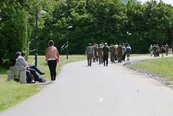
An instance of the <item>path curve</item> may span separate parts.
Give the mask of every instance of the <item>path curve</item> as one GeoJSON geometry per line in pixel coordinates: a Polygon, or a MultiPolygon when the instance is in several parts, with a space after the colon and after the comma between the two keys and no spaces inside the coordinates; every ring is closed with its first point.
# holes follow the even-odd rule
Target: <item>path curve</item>
{"type": "MultiPolygon", "coordinates": [[[[49,85],[42,90],[37,94],[20,103],[15,106],[8,109],[6,111],[0,112],[0,116],[173,116],[173,90],[163,85],[159,82],[153,79],[141,74],[134,71],[130,70],[121,64],[109,64],[108,68],[102,65],[98,65],[98,63],[94,63],[92,67],[86,67],[86,61],[81,61],[79,62],[71,63],[64,66],[61,73],[55,82],[49,85]]],[[[134,57],[130,60],[133,61],[152,58],[148,56],[134,57]]]]}

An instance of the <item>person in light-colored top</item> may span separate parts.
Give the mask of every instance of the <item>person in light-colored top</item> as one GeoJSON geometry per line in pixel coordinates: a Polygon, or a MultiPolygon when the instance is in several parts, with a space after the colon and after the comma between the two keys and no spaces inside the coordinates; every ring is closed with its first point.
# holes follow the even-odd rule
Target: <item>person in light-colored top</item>
{"type": "Polygon", "coordinates": [[[45,81],[39,74],[38,75],[39,71],[42,72],[36,67],[34,68],[35,67],[30,67],[24,57],[25,57],[25,53],[23,51],[17,58],[15,64],[15,66],[21,66],[25,68],[26,70],[26,74],[29,79],[29,83],[28,81],[29,84],[32,80],[31,74],[32,76],[33,74],[34,80],[34,81],[45,82],[45,81]],[[38,73],[36,72],[38,71],[38,73]]]}
{"type": "Polygon", "coordinates": [[[54,81],[56,80],[56,72],[57,62],[59,62],[59,53],[57,49],[54,45],[54,41],[52,40],[51,39],[48,43],[48,48],[46,48],[46,53],[45,54],[46,60],[48,64],[50,72],[51,80],[54,81]]]}

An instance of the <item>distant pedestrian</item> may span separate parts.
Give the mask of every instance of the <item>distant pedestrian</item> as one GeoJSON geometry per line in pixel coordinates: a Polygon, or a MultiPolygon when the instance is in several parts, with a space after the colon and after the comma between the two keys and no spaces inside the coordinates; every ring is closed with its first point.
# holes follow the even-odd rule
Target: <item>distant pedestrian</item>
{"type": "Polygon", "coordinates": [[[157,46],[156,52],[156,56],[159,57],[160,55],[161,50],[159,45],[157,43],[156,48],[157,46]]]}
{"type": "Polygon", "coordinates": [[[102,64],[103,62],[103,53],[102,49],[103,49],[101,44],[99,44],[98,47],[98,58],[99,64],[102,64]]]}
{"type": "Polygon", "coordinates": [[[153,54],[153,45],[151,44],[149,48],[149,52],[152,57],[153,54]]]}
{"type": "Polygon", "coordinates": [[[45,54],[46,60],[48,64],[50,72],[51,80],[51,81],[55,81],[56,79],[56,72],[57,62],[59,62],[59,53],[57,49],[54,45],[54,41],[52,40],[51,39],[48,43],[48,48],[46,48],[46,53],[45,54]]]}
{"type": "Polygon", "coordinates": [[[109,50],[107,43],[106,42],[103,48],[103,58],[104,66],[108,66],[108,62],[109,50]]]}
{"type": "Polygon", "coordinates": [[[115,63],[115,58],[116,60],[115,56],[116,58],[116,49],[114,45],[112,44],[111,43],[110,50],[110,59],[111,63],[115,63]]]}
{"type": "Polygon", "coordinates": [[[90,45],[86,47],[85,53],[87,56],[87,60],[88,66],[91,66],[92,64],[93,52],[94,52],[93,47],[91,43],[88,44],[90,45]]]}
{"type": "Polygon", "coordinates": [[[95,43],[94,42],[93,49],[93,62],[98,61],[98,45],[95,43]]]}
{"type": "Polygon", "coordinates": [[[161,47],[161,51],[160,51],[162,55],[163,58],[165,52],[165,48],[163,44],[161,47]]]}
{"type": "Polygon", "coordinates": [[[122,50],[122,60],[125,61],[126,55],[126,48],[124,44],[123,43],[122,50]]]}
{"type": "Polygon", "coordinates": [[[169,47],[167,43],[165,46],[165,51],[167,57],[168,55],[169,47]]]}
{"type": "Polygon", "coordinates": [[[128,44],[126,48],[126,51],[127,59],[129,62],[130,58],[131,50],[132,50],[130,45],[128,44]]]}
{"type": "Polygon", "coordinates": [[[155,43],[153,46],[153,52],[155,58],[157,55],[157,45],[155,43]]]}
{"type": "Polygon", "coordinates": [[[121,63],[122,61],[122,57],[123,53],[122,49],[122,45],[120,45],[122,44],[118,45],[117,50],[117,57],[118,63],[121,63]]]}

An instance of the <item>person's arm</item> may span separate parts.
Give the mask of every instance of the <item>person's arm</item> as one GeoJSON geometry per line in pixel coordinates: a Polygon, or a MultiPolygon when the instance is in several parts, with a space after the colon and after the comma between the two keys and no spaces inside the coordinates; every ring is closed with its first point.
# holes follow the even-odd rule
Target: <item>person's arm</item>
{"type": "Polygon", "coordinates": [[[87,47],[85,50],[85,55],[87,55],[87,47]]]}
{"type": "Polygon", "coordinates": [[[48,60],[48,47],[45,51],[45,56],[47,62],[48,60]]]}
{"type": "Polygon", "coordinates": [[[56,48],[57,53],[56,54],[58,61],[56,62],[59,62],[59,52],[56,48]]]}
{"type": "Polygon", "coordinates": [[[28,68],[28,64],[24,58],[20,58],[19,61],[21,66],[26,67],[24,68],[28,68]]]}

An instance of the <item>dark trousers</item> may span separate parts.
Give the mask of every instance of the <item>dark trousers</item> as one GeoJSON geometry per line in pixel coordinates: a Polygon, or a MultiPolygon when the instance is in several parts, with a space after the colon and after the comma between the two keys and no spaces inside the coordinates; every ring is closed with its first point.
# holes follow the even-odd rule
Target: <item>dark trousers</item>
{"type": "Polygon", "coordinates": [[[92,64],[92,54],[88,54],[87,57],[88,66],[91,66],[92,64]]]}
{"type": "Polygon", "coordinates": [[[34,65],[28,67],[31,68],[38,72],[39,74],[43,73],[34,65]]]}
{"type": "Polygon", "coordinates": [[[56,68],[57,64],[56,60],[49,60],[48,63],[49,68],[51,77],[51,80],[56,80],[56,68]]]}
{"type": "Polygon", "coordinates": [[[26,72],[27,80],[26,78],[27,83],[31,83],[32,81],[32,75],[30,71],[28,70],[26,70],[26,72]]]}
{"type": "Polygon", "coordinates": [[[106,56],[103,56],[104,64],[104,66],[108,66],[108,55],[104,55],[106,56]]]}
{"type": "Polygon", "coordinates": [[[103,60],[102,56],[99,56],[99,64],[102,64],[103,60]]]}
{"type": "Polygon", "coordinates": [[[37,73],[35,69],[32,69],[30,68],[28,69],[33,76],[34,76],[34,80],[36,81],[40,81],[39,82],[42,80],[41,76],[37,73]]]}
{"type": "Polygon", "coordinates": [[[117,59],[119,64],[120,63],[122,62],[122,56],[118,56],[117,59]]]}
{"type": "Polygon", "coordinates": [[[125,61],[126,54],[124,53],[122,56],[122,60],[125,61]]]}

